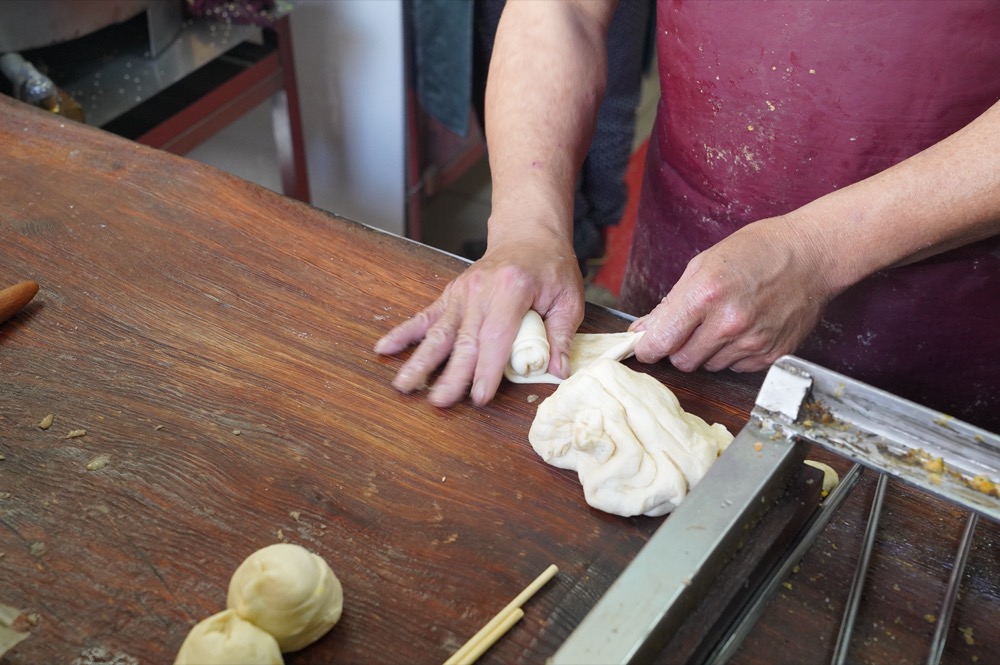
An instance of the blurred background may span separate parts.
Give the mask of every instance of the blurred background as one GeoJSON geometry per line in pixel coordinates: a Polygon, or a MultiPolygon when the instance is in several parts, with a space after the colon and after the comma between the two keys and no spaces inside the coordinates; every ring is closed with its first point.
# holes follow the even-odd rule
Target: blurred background
{"type": "MultiPolygon", "coordinates": [[[[333,213],[469,258],[468,245],[483,240],[490,209],[490,180],[483,135],[470,97],[474,54],[466,48],[482,21],[474,0],[4,0],[0,5],[0,92],[218,168],[333,213]]],[[[606,254],[589,283],[594,300],[614,305],[641,173],[639,165],[652,122],[658,92],[655,73],[644,64],[627,180],[630,200],[619,224],[610,230],[606,254]]],[[[634,39],[647,40],[646,27],[634,39]]]]}

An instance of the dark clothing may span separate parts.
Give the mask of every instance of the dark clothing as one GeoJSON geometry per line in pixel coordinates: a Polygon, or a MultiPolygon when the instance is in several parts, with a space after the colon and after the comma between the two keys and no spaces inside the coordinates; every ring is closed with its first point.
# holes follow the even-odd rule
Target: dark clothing
{"type": "MultiPolygon", "coordinates": [[[[657,29],[661,99],[648,153],[639,216],[622,292],[622,308],[639,315],[652,310],[680,276],[689,260],[747,223],[791,211],[823,195],[888,168],[962,128],[1000,99],[1000,5],[994,0],[950,0],[946,2],[871,0],[826,2],[726,0],[658,0],[657,29]]],[[[1000,431],[1000,353],[995,340],[1000,329],[1000,236],[905,267],[879,272],[835,299],[797,354],[827,367],[994,431],[1000,431]]]]}

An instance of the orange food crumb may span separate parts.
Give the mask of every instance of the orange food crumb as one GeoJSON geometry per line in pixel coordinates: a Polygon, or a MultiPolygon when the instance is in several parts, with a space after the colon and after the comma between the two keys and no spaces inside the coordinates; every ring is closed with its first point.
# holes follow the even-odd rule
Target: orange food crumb
{"type": "Polygon", "coordinates": [[[970,482],[970,486],[974,489],[985,494],[995,494],[997,491],[997,486],[988,478],[982,475],[976,475],[970,482]]]}
{"type": "Polygon", "coordinates": [[[944,466],[943,458],[939,457],[933,457],[923,462],[923,466],[926,471],[939,474],[943,472],[944,466]]]}

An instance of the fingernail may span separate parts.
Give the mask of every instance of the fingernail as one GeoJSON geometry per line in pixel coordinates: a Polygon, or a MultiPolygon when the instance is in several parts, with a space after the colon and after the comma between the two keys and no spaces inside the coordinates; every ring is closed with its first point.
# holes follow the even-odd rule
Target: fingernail
{"type": "Polygon", "coordinates": [[[570,361],[568,354],[564,353],[561,356],[560,364],[562,377],[567,379],[571,370],[570,361]]]}
{"type": "Polygon", "coordinates": [[[482,405],[485,400],[485,390],[481,381],[474,382],[474,383],[470,392],[470,396],[473,402],[477,405],[482,405]]]}
{"type": "Polygon", "coordinates": [[[384,350],[387,344],[384,337],[377,341],[374,347],[374,352],[378,354],[384,354],[384,350]]]}

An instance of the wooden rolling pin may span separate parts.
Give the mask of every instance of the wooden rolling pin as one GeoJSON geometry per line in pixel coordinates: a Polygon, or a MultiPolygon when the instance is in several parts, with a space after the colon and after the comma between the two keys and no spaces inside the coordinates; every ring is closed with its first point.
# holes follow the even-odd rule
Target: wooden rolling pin
{"type": "Polygon", "coordinates": [[[14,285],[0,291],[0,323],[2,323],[19,311],[35,296],[39,289],[39,285],[33,281],[26,281],[14,285]]]}

